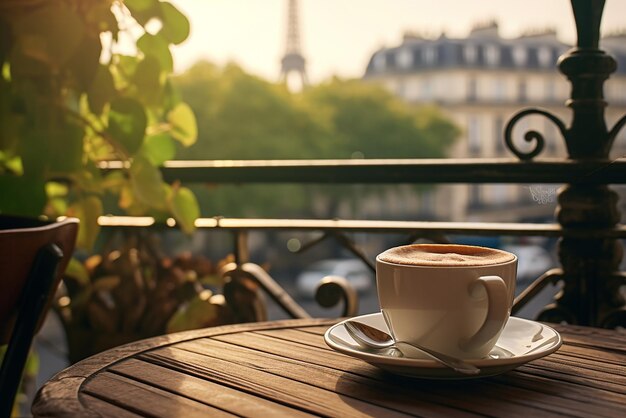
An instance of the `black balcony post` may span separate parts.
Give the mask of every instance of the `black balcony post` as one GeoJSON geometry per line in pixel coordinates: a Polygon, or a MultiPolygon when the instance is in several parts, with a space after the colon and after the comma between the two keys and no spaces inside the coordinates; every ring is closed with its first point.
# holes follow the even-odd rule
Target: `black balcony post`
{"type": "MultiPolygon", "coordinates": [[[[576,161],[602,161],[609,165],[609,153],[616,132],[607,130],[605,119],[605,108],[607,104],[603,96],[603,84],[616,69],[616,61],[599,48],[600,24],[605,0],[571,0],[578,37],[577,45],[562,56],[558,64],[560,70],[569,80],[572,86],[570,99],[566,103],[572,110],[572,124],[563,131],[570,159],[576,161]]],[[[563,271],[564,288],[555,303],[545,308],[538,319],[555,322],[563,321],[582,325],[614,327],[626,325],[626,313],[623,299],[618,290],[624,279],[617,272],[622,256],[622,249],[619,241],[609,238],[583,239],[564,236],[559,243],[559,256],[563,271]]],[[[566,185],[559,191],[556,217],[564,229],[613,228],[621,220],[617,205],[618,195],[606,185],[595,185],[573,182],[566,185]]]]}

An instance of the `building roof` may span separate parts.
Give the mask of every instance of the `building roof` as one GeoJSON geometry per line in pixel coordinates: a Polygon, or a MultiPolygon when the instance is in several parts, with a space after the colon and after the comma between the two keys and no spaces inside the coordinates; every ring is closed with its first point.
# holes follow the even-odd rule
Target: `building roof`
{"type": "MultiPolygon", "coordinates": [[[[403,41],[398,47],[383,48],[373,54],[367,66],[365,77],[374,76],[379,74],[402,73],[409,73],[427,70],[451,68],[502,69],[526,71],[554,71],[559,56],[571,47],[559,41],[554,30],[550,29],[526,33],[517,38],[503,38],[499,35],[497,23],[489,22],[474,28],[468,37],[455,39],[449,38],[443,35],[436,39],[429,39],[413,34],[405,34],[403,41]]],[[[612,48],[613,39],[607,41],[605,46],[618,62],[618,72],[626,73],[626,48],[612,48]]]]}

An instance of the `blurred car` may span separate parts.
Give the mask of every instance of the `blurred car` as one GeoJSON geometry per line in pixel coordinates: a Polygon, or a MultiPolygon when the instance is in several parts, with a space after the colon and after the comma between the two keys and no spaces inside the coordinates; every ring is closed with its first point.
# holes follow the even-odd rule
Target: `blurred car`
{"type": "Polygon", "coordinates": [[[518,256],[518,262],[517,279],[519,283],[527,283],[535,280],[536,279],[548,270],[556,266],[556,263],[548,251],[543,247],[536,245],[509,245],[503,247],[503,250],[513,253],[518,256]]]}
{"type": "Polygon", "coordinates": [[[317,287],[319,283],[324,277],[332,275],[344,277],[354,288],[358,293],[364,293],[375,287],[375,281],[374,274],[363,261],[356,259],[326,259],[312,264],[296,277],[296,289],[299,295],[304,297],[313,298],[317,287]]]}

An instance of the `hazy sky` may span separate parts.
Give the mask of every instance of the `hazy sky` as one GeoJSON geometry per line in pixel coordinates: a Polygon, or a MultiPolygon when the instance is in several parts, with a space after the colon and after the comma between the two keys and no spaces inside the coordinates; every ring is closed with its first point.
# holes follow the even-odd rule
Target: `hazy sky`
{"type": "MultiPolygon", "coordinates": [[[[465,37],[474,24],[492,19],[498,20],[503,37],[516,37],[526,30],[554,27],[563,42],[575,43],[575,32],[570,2],[566,0],[481,0],[477,1],[457,0],[300,0],[300,21],[302,49],[307,61],[307,70],[311,81],[317,82],[334,74],[349,77],[361,77],[372,53],[382,46],[398,45],[406,29],[438,37],[444,31],[448,37],[465,37]]],[[[170,0],[190,18],[192,29],[189,39],[173,50],[177,72],[187,68],[197,60],[203,58],[219,63],[235,61],[249,71],[270,79],[277,79],[285,44],[287,0],[170,0]]],[[[626,29],[626,0],[606,0],[602,28],[603,33],[626,29]]]]}

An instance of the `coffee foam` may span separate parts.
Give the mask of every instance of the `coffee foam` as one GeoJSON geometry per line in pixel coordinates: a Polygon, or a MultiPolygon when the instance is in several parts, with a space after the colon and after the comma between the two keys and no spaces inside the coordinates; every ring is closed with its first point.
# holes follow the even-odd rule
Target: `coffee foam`
{"type": "Polygon", "coordinates": [[[450,266],[454,267],[469,266],[480,266],[506,263],[514,259],[514,255],[504,251],[484,247],[449,244],[416,244],[392,248],[380,254],[378,259],[385,262],[404,265],[427,266],[450,266]]]}

